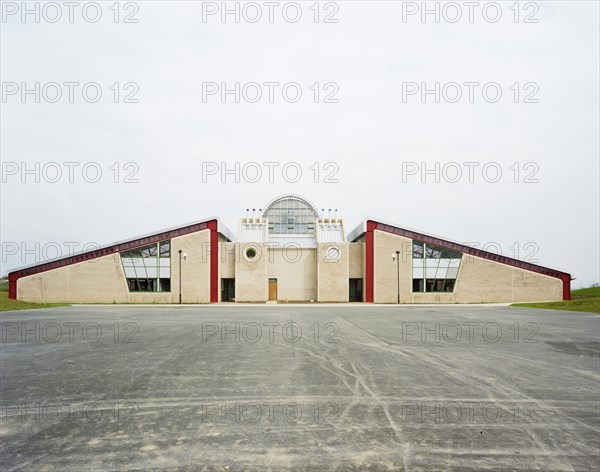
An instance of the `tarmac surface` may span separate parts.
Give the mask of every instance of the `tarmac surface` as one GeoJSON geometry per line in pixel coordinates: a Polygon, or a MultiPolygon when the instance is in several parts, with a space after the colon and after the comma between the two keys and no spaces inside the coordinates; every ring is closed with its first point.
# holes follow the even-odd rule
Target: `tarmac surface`
{"type": "Polygon", "coordinates": [[[258,306],[80,306],[1,313],[0,376],[0,470],[66,470],[70,471],[157,470],[442,471],[592,471],[600,468],[600,319],[599,315],[487,305],[437,306],[294,305],[258,306]]]}

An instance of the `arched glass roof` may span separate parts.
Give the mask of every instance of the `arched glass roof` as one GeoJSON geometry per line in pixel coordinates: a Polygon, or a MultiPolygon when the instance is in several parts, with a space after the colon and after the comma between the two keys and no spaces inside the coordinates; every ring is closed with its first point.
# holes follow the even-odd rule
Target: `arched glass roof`
{"type": "Polygon", "coordinates": [[[314,206],[304,199],[298,196],[292,195],[288,195],[278,198],[270,203],[267,207],[263,215],[268,221],[269,234],[314,235],[318,214],[314,206]]]}

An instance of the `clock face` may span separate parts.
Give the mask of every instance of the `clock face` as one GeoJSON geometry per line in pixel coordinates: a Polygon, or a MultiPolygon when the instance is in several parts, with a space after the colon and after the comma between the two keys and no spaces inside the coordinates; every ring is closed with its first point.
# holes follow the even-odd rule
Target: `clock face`
{"type": "Polygon", "coordinates": [[[332,247],[327,250],[327,259],[330,260],[336,260],[339,258],[340,252],[338,248],[332,247]]]}

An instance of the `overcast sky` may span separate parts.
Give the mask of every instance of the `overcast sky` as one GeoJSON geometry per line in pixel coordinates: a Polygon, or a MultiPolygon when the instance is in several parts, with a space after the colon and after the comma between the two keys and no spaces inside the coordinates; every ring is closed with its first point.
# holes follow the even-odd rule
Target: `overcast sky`
{"type": "Polygon", "coordinates": [[[274,197],[287,193],[301,194],[321,209],[338,209],[348,232],[368,216],[515,256],[573,274],[573,288],[599,282],[599,14],[597,2],[545,2],[482,4],[472,12],[464,2],[426,4],[440,14],[421,16],[422,2],[380,2],[278,3],[270,13],[268,4],[227,3],[229,9],[239,8],[239,23],[233,13],[221,18],[221,2],[153,2],[122,3],[117,13],[111,2],[76,7],[70,23],[68,4],[27,4],[33,12],[23,18],[21,2],[4,2],[1,35],[2,273],[56,254],[57,244],[67,256],[69,244],[106,244],[216,215],[235,233],[246,208],[263,208],[274,197]],[[239,82],[239,104],[233,92],[221,97],[222,84],[232,91],[239,82]],[[223,175],[210,163],[225,164],[233,173],[223,175]],[[235,181],[235,163],[240,163],[239,183],[235,181]],[[99,87],[102,97],[92,104],[99,87]],[[423,86],[433,92],[422,97],[423,86]],[[103,173],[94,184],[97,168],[103,173]]]}

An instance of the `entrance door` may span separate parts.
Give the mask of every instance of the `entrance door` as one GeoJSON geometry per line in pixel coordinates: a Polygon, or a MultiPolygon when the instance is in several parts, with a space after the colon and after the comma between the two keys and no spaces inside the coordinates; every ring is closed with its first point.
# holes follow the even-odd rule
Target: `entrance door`
{"type": "Polygon", "coordinates": [[[277,301],[277,279],[269,279],[269,301],[277,301]]]}
{"type": "Polygon", "coordinates": [[[349,279],[349,302],[363,302],[363,279],[349,279]]]}
{"type": "Polygon", "coordinates": [[[221,278],[221,302],[231,302],[235,301],[235,278],[221,278]]]}

